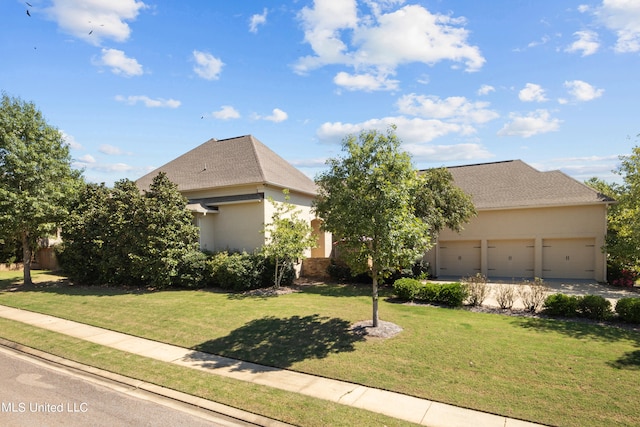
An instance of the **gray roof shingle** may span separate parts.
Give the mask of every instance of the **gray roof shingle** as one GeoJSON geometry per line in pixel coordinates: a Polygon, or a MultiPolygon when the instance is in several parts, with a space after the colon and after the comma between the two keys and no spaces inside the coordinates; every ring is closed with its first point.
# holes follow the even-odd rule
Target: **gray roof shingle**
{"type": "Polygon", "coordinates": [[[139,188],[148,189],[154,177],[161,171],[165,172],[170,180],[178,185],[179,191],[189,191],[248,184],[267,184],[296,191],[316,195],[316,183],[251,135],[237,137],[221,140],[211,139],[197,147],[140,178],[136,182],[139,188]]]}
{"type": "Polygon", "coordinates": [[[541,172],[520,160],[507,161],[452,167],[448,168],[454,179],[455,184],[472,196],[476,209],[497,209],[531,207],[593,204],[614,202],[613,200],[599,193],[593,189],[559,171],[541,172]]]}

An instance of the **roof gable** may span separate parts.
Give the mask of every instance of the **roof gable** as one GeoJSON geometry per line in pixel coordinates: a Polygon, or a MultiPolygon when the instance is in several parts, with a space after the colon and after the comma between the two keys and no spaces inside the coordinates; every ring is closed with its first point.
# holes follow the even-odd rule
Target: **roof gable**
{"type": "Polygon", "coordinates": [[[315,183],[308,177],[251,135],[221,140],[211,139],[135,181],[140,188],[148,189],[154,177],[160,172],[165,172],[170,180],[178,185],[179,191],[187,191],[250,184],[268,184],[292,190],[310,194],[316,194],[315,183]]]}
{"type": "Polygon", "coordinates": [[[519,160],[506,161],[453,167],[448,168],[454,179],[455,184],[471,196],[477,209],[492,209],[549,206],[576,205],[606,203],[614,201],[593,189],[559,171],[542,172],[519,160]]]}

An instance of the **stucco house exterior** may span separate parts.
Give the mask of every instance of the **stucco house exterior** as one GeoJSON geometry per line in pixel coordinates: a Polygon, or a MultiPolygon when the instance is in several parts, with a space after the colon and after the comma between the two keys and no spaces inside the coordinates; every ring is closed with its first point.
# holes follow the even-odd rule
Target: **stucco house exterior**
{"type": "Polygon", "coordinates": [[[603,251],[607,229],[607,208],[614,201],[559,171],[541,172],[519,160],[506,161],[455,167],[449,168],[456,185],[472,197],[478,214],[458,233],[446,229],[440,233],[436,245],[424,257],[430,264],[432,274],[442,277],[463,277],[481,273],[490,278],[517,279],[538,277],[546,279],[588,279],[606,282],[606,255],[603,251]]]}
{"type": "Polygon", "coordinates": [[[177,185],[179,190],[188,200],[187,208],[194,214],[194,222],[200,229],[200,249],[211,251],[233,250],[252,252],[265,244],[264,225],[271,222],[274,206],[268,201],[269,197],[280,202],[285,200],[283,189],[289,189],[290,203],[295,205],[313,228],[317,239],[317,248],[310,249],[307,256],[315,258],[328,258],[331,250],[331,235],[320,231],[320,221],[311,211],[312,202],[316,194],[315,183],[309,178],[251,135],[220,140],[211,139],[135,181],[140,189],[148,189],[154,177],[161,171],[166,173],[169,179],[177,185]]]}

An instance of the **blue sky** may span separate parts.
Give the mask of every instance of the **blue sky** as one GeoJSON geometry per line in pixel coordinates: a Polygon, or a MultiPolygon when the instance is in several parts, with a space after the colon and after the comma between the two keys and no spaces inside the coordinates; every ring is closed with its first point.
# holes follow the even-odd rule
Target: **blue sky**
{"type": "Polygon", "coordinates": [[[49,123],[61,130],[70,144],[74,162],[89,181],[111,183],[122,178],[135,179],[208,140],[251,134],[313,178],[323,168],[325,159],[339,155],[342,138],[365,129],[385,130],[392,123],[418,168],[521,159],[542,171],[559,169],[581,181],[595,175],[612,182],[619,155],[627,155],[638,142],[640,86],[640,0],[494,0],[486,3],[473,0],[410,1],[398,0],[184,1],[146,0],[7,0],[0,3],[0,90],[36,104],[49,123]]]}

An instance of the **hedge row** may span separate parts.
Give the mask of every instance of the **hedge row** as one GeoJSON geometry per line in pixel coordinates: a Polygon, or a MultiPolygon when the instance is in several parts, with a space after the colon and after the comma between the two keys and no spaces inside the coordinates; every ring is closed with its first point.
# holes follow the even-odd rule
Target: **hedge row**
{"type": "Polygon", "coordinates": [[[423,283],[419,280],[410,278],[402,278],[395,281],[393,287],[395,295],[400,299],[408,301],[418,300],[429,303],[440,304],[452,307],[458,307],[462,306],[467,294],[461,283],[436,284],[430,283],[423,283]]]}
{"type": "MultiPolygon", "coordinates": [[[[597,320],[604,320],[612,318],[614,314],[611,303],[603,297],[597,295],[571,296],[563,294],[554,294],[548,296],[545,301],[543,307],[546,314],[565,317],[582,317],[597,320]]],[[[640,323],[640,298],[627,297],[619,300],[615,306],[615,311],[621,320],[632,323],[640,323]]]]}
{"type": "MultiPolygon", "coordinates": [[[[218,287],[237,291],[241,291],[260,288],[266,286],[273,285],[274,279],[275,262],[271,258],[266,258],[260,254],[252,254],[244,252],[236,252],[230,253],[225,251],[213,254],[207,260],[205,264],[206,271],[203,285],[210,287],[218,287]]],[[[292,284],[295,278],[295,272],[292,266],[288,266],[281,283],[282,286],[287,286],[292,284]]]]}

